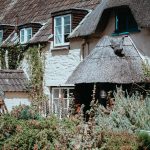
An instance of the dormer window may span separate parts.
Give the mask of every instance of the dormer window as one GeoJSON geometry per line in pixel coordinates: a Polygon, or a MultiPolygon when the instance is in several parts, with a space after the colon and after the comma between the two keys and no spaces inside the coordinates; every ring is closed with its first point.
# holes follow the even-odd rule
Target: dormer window
{"type": "Polygon", "coordinates": [[[29,42],[29,41],[32,37],[32,28],[24,28],[20,30],[20,42],[21,44],[25,44],[25,43],[29,42]]]}
{"type": "Polygon", "coordinates": [[[61,46],[68,45],[69,43],[68,38],[67,38],[71,31],[71,15],[69,14],[67,15],[66,15],[54,17],[54,46],[61,46]]]}
{"type": "Polygon", "coordinates": [[[3,30],[0,30],[0,45],[2,43],[3,39],[3,30]]]}
{"type": "Polygon", "coordinates": [[[118,8],[116,11],[116,16],[115,21],[116,19],[115,26],[115,34],[126,34],[126,33],[139,31],[138,28],[138,26],[129,8],[127,7],[120,7],[122,8],[118,8]]]}

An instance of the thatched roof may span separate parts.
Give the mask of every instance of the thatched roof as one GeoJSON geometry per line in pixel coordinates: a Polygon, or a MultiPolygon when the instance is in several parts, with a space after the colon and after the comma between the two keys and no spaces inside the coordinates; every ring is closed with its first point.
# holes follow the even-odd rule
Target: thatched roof
{"type": "Polygon", "coordinates": [[[4,92],[26,92],[27,90],[27,83],[28,85],[27,79],[23,71],[21,70],[0,70],[0,90],[2,90],[4,92]]]}
{"type": "Polygon", "coordinates": [[[52,17],[51,18],[51,13],[58,11],[60,11],[73,8],[88,9],[93,9],[99,4],[100,0],[83,0],[85,1],[77,0],[0,0],[0,24],[2,25],[4,24],[9,25],[13,25],[15,26],[17,22],[17,25],[23,25],[29,23],[39,23],[43,25],[42,29],[40,30],[39,31],[37,35],[32,39],[30,43],[45,42],[46,40],[46,42],[50,39],[48,38],[52,33],[52,25],[51,20],[49,23],[49,21],[52,17]]]}
{"type": "Polygon", "coordinates": [[[70,38],[81,36],[87,36],[94,33],[98,25],[101,20],[103,14],[105,10],[106,10],[117,7],[122,6],[127,6],[130,8],[133,15],[135,19],[140,27],[150,27],[150,0],[103,0],[84,21],[80,25],[73,34],[70,35],[70,38]]]}
{"type": "Polygon", "coordinates": [[[135,82],[136,83],[141,83],[146,82],[146,79],[144,75],[143,68],[143,62],[139,52],[138,51],[134,46],[130,37],[124,37],[124,39],[122,39],[122,37],[115,38],[106,36],[100,40],[95,48],[79,65],[69,78],[67,84],[91,83],[111,83],[126,84],[135,82]],[[118,48],[118,46],[121,41],[122,43],[122,48],[118,48]],[[119,43],[115,45],[114,43],[119,43]],[[118,53],[117,55],[117,51],[118,49],[118,53]]]}

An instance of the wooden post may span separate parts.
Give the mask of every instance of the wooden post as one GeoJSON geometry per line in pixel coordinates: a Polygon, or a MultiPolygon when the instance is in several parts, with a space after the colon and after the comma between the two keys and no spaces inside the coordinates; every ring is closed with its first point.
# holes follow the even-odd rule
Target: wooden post
{"type": "Polygon", "coordinates": [[[4,101],[4,99],[0,98],[0,115],[2,115],[8,113],[8,111],[6,105],[4,101]]]}

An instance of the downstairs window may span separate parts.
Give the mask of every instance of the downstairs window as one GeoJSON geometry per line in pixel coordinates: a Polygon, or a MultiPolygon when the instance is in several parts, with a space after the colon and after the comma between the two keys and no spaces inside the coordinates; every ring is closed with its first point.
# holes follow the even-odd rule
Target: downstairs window
{"type": "Polygon", "coordinates": [[[74,88],[72,87],[61,87],[59,88],[52,88],[52,112],[58,116],[60,118],[62,118],[68,115],[69,103],[71,99],[71,95],[73,94],[74,88]]]}

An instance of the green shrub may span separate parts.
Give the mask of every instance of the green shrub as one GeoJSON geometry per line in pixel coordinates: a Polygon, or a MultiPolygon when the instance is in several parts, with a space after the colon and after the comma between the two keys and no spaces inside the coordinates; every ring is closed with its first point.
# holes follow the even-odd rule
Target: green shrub
{"type": "Polygon", "coordinates": [[[147,150],[149,150],[150,148],[150,135],[146,132],[141,132],[138,134],[140,145],[140,147],[143,147],[147,150]]]}
{"type": "Polygon", "coordinates": [[[115,104],[113,110],[109,112],[111,113],[109,115],[105,112],[105,108],[101,106],[96,106],[96,114],[94,118],[95,121],[99,128],[107,130],[120,131],[126,131],[132,133],[136,132],[134,131],[145,130],[150,130],[150,98],[147,97],[144,101],[141,101],[140,97],[136,95],[131,96],[133,97],[128,97],[126,98],[117,94],[115,96],[115,104]]]}
{"type": "Polygon", "coordinates": [[[144,149],[145,148],[149,148],[149,137],[144,134],[138,138],[135,132],[142,129],[149,130],[150,128],[149,115],[150,117],[149,103],[149,97],[145,101],[141,101],[139,97],[135,96],[129,98],[122,97],[116,94],[115,99],[116,99],[114,109],[108,115],[105,108],[95,103],[91,102],[91,110],[88,111],[90,118],[88,122],[85,122],[84,120],[82,108],[80,113],[75,115],[70,115],[70,118],[65,118],[61,120],[57,117],[52,115],[47,118],[43,118],[37,119],[34,114],[30,112],[31,108],[29,107],[25,107],[26,109],[18,107],[14,110],[13,110],[11,115],[0,116],[0,149],[9,150],[27,150],[42,150],[40,149],[49,150],[71,150],[90,149],[113,150],[138,150],[138,148],[144,149]]]}
{"type": "Polygon", "coordinates": [[[41,117],[37,111],[32,107],[27,105],[21,105],[14,107],[12,111],[11,110],[11,115],[19,119],[26,119],[24,120],[32,119],[36,119],[36,120],[41,118],[41,117]]]}

